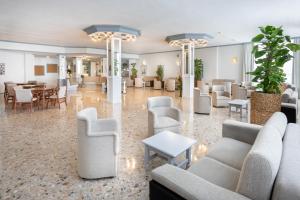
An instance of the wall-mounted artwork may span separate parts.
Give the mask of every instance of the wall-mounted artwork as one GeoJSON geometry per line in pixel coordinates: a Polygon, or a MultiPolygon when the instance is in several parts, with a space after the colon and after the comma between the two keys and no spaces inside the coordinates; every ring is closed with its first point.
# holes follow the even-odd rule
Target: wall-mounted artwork
{"type": "Polygon", "coordinates": [[[5,63],[0,63],[0,75],[5,75],[5,63]]]}
{"type": "Polygon", "coordinates": [[[58,65],[56,64],[47,64],[47,73],[57,73],[58,71],[58,65]]]}
{"type": "Polygon", "coordinates": [[[45,75],[45,70],[43,65],[36,65],[35,64],[34,69],[35,76],[41,76],[45,75]]]}

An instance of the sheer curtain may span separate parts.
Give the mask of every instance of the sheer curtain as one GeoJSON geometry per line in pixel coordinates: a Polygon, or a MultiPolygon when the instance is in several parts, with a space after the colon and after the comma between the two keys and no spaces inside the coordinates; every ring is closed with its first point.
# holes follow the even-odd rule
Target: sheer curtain
{"type": "Polygon", "coordinates": [[[248,72],[249,72],[253,71],[254,67],[254,57],[251,52],[253,47],[252,43],[247,43],[243,45],[243,58],[242,73],[243,81],[246,82],[251,82],[252,80],[252,76],[249,74],[245,74],[248,72]]]}
{"type": "MultiPolygon", "coordinates": [[[[293,66],[293,81],[292,79],[293,84],[295,84],[298,90],[299,93],[300,91],[300,51],[294,53],[293,66]]],[[[299,44],[300,44],[300,37],[294,39],[294,43],[299,44]]]]}

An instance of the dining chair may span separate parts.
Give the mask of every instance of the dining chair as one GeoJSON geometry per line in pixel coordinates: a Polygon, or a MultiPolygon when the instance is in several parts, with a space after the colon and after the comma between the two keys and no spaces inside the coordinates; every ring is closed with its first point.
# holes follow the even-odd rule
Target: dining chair
{"type": "Polygon", "coordinates": [[[49,96],[47,99],[47,109],[48,107],[49,102],[52,102],[54,105],[55,106],[57,102],[59,106],[59,110],[60,108],[60,104],[64,102],[66,106],[67,106],[67,105],[66,86],[62,86],[58,88],[53,95],[49,96]]]}
{"type": "MultiPolygon", "coordinates": [[[[15,96],[14,87],[15,87],[18,85],[14,83],[7,83],[6,86],[7,84],[6,88],[7,86],[7,92],[5,96],[5,103],[6,105],[11,102],[13,103],[14,101],[15,100],[15,96]]],[[[14,104],[12,106],[13,108],[14,104]]]]}
{"type": "MultiPolygon", "coordinates": [[[[16,113],[17,107],[17,105],[21,105],[21,106],[25,105],[29,105],[30,107],[30,112],[32,112],[33,104],[37,102],[38,102],[38,98],[33,97],[31,89],[23,89],[19,86],[15,87],[14,88],[15,98],[14,102],[14,106],[13,106],[16,113]]],[[[39,103],[38,105],[38,110],[39,108],[39,103]]]]}

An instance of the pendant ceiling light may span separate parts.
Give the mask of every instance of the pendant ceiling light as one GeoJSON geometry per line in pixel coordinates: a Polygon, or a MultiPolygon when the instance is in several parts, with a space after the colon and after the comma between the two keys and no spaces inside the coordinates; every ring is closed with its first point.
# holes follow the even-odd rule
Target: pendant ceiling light
{"type": "Polygon", "coordinates": [[[124,41],[135,41],[137,37],[141,35],[141,33],[139,30],[132,28],[124,26],[118,25],[92,25],[92,26],[85,28],[84,31],[88,34],[91,39],[92,40],[96,42],[100,41],[104,41],[113,37],[121,38],[124,41]]]}
{"type": "Polygon", "coordinates": [[[186,44],[192,44],[196,47],[203,47],[207,46],[208,42],[208,39],[212,39],[213,37],[207,34],[203,33],[182,33],[184,34],[172,35],[167,37],[166,40],[171,46],[180,47],[186,44]]]}

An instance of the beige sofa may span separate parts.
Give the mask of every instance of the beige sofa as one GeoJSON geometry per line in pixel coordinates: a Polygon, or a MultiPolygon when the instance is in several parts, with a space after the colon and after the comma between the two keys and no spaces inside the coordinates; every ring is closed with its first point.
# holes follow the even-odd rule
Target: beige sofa
{"type": "Polygon", "coordinates": [[[199,160],[186,170],[167,164],[157,168],[152,171],[152,180],[150,183],[150,200],[158,199],[171,200],[169,199],[208,200],[247,200],[251,199],[258,200],[295,200],[300,199],[300,148],[299,144],[300,138],[300,126],[296,124],[287,124],[287,120],[284,114],[278,112],[271,117],[263,127],[258,125],[249,124],[230,120],[224,122],[222,131],[223,137],[218,143],[212,146],[207,155],[199,160]]]}

